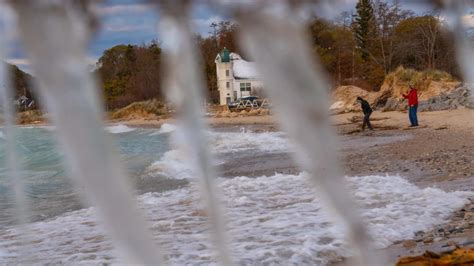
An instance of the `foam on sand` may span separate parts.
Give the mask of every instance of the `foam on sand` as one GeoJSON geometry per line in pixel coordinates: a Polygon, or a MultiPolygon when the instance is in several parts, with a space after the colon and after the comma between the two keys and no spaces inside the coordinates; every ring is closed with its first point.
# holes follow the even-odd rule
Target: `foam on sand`
{"type": "Polygon", "coordinates": [[[117,124],[119,125],[110,126],[106,127],[106,130],[111,133],[114,134],[118,134],[125,133],[137,130],[134,128],[132,128],[122,124],[117,124]]]}
{"type": "MultiPolygon", "coordinates": [[[[349,256],[351,252],[346,243],[344,226],[332,223],[332,218],[325,209],[318,195],[307,182],[305,174],[297,175],[279,175],[257,178],[239,177],[232,179],[219,179],[219,186],[224,196],[223,205],[227,207],[228,231],[232,237],[232,251],[240,264],[303,264],[312,265],[325,264],[343,256],[349,256]]],[[[347,177],[364,217],[379,248],[386,247],[395,241],[413,237],[415,231],[428,229],[446,220],[451,212],[462,207],[473,193],[469,192],[446,192],[433,188],[420,189],[398,176],[347,177]]],[[[18,241],[18,235],[15,229],[0,229],[0,249],[7,253],[0,257],[0,264],[47,263],[99,263],[106,262],[119,263],[121,260],[115,256],[115,250],[105,236],[100,224],[96,221],[94,209],[90,208],[63,215],[52,220],[29,224],[32,233],[28,246],[29,256],[20,257],[21,246],[18,241]]],[[[149,193],[142,195],[138,199],[150,222],[155,239],[165,250],[170,264],[207,264],[216,262],[211,242],[207,236],[208,225],[205,211],[202,208],[197,190],[191,187],[160,193],[149,193]]]]}

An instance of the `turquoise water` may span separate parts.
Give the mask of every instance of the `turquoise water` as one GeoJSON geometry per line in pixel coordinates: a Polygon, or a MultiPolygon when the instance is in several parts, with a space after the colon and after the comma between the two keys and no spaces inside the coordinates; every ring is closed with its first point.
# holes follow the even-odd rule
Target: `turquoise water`
{"type": "MultiPolygon", "coordinates": [[[[30,208],[30,220],[35,221],[58,215],[68,211],[75,210],[83,207],[63,165],[62,155],[57,146],[53,129],[45,127],[26,127],[16,129],[16,145],[19,155],[21,168],[20,175],[25,183],[25,188],[30,208]]],[[[157,160],[169,149],[168,142],[169,134],[160,134],[157,129],[136,129],[132,131],[115,134],[110,134],[117,144],[121,153],[121,157],[130,173],[133,183],[137,184],[144,170],[153,162],[157,160]]],[[[5,175],[5,158],[4,139],[0,137],[0,226],[10,225],[15,222],[14,213],[11,182],[5,175]]],[[[147,190],[154,190],[148,186],[147,190]]]]}

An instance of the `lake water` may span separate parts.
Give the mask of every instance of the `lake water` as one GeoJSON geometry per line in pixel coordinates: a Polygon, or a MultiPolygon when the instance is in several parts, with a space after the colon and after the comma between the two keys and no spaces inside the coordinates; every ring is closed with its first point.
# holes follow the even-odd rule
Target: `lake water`
{"type": "MultiPolygon", "coordinates": [[[[69,211],[78,209],[82,206],[63,166],[61,153],[57,150],[53,127],[22,127],[17,129],[17,137],[16,144],[19,155],[21,167],[21,176],[25,183],[28,200],[31,205],[30,220],[35,221],[54,216],[69,211]]],[[[134,129],[121,125],[108,127],[107,130],[112,134],[121,151],[122,159],[127,166],[131,176],[138,181],[144,169],[153,162],[159,159],[169,148],[168,140],[169,134],[151,129],[134,129]]],[[[10,186],[11,182],[5,176],[4,164],[0,171],[0,226],[12,225],[13,219],[12,198],[10,186]]],[[[2,138],[0,142],[0,162],[5,163],[5,152],[2,138]]]]}
{"type": "MultiPolygon", "coordinates": [[[[232,254],[237,262],[247,265],[264,264],[285,265],[289,264],[322,265],[353,253],[347,243],[345,227],[335,222],[322,202],[319,192],[309,183],[306,172],[295,175],[276,174],[268,176],[220,178],[216,180],[228,218],[227,230],[230,237],[232,254]]],[[[95,208],[81,205],[61,163],[61,155],[55,147],[52,128],[20,128],[17,144],[22,155],[23,177],[27,184],[27,193],[31,203],[32,222],[27,225],[28,245],[20,242],[23,231],[11,225],[12,204],[8,197],[9,193],[8,181],[2,176],[0,185],[1,209],[0,248],[0,264],[78,264],[124,263],[123,259],[108,237],[101,223],[97,218],[95,208]]],[[[121,125],[107,128],[117,143],[136,189],[138,203],[146,215],[154,239],[170,264],[211,264],[216,263],[214,249],[208,235],[208,223],[197,189],[189,181],[195,178],[184,162],[182,154],[172,148],[174,125],[165,125],[158,129],[131,128],[121,125]]],[[[382,249],[396,241],[411,238],[417,230],[426,230],[446,220],[452,212],[467,203],[473,192],[446,192],[436,188],[419,188],[400,176],[360,176],[346,178],[377,247],[382,249]]],[[[215,156],[216,165],[238,158],[239,154],[267,154],[288,152],[292,147],[282,132],[253,133],[238,132],[209,132],[210,146],[215,156]]],[[[0,145],[0,159],[4,159],[3,145],[0,145]]]]}

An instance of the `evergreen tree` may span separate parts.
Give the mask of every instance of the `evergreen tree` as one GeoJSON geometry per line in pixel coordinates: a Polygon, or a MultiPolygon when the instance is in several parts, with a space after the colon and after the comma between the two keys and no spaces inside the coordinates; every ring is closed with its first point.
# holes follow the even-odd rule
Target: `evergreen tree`
{"type": "Polygon", "coordinates": [[[356,10],[357,12],[355,20],[356,23],[355,28],[355,35],[357,43],[361,52],[362,57],[365,61],[369,58],[369,54],[371,39],[375,37],[374,35],[376,34],[375,27],[374,13],[373,6],[371,0],[359,0],[356,6],[356,10]]]}

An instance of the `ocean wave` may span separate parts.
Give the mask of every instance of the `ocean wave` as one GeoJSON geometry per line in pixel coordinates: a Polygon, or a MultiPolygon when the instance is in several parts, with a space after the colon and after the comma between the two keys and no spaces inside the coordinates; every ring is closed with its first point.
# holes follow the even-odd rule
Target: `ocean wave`
{"type": "MultiPolygon", "coordinates": [[[[218,179],[218,185],[222,193],[228,219],[227,230],[231,238],[231,248],[234,257],[240,264],[296,264],[323,265],[342,257],[353,254],[347,243],[345,226],[337,224],[321,202],[320,196],[308,183],[307,176],[303,173],[298,175],[278,175],[257,178],[239,177],[232,179],[218,179]]],[[[462,207],[474,193],[468,192],[447,192],[434,188],[419,188],[398,176],[362,176],[360,177],[346,177],[377,246],[382,249],[395,241],[413,237],[417,230],[429,230],[433,225],[444,222],[454,210],[462,207]]],[[[0,258],[0,264],[45,263],[120,263],[124,259],[117,256],[117,252],[106,236],[102,227],[95,217],[94,207],[62,215],[52,220],[29,224],[30,236],[27,256],[22,256],[19,233],[16,229],[0,230],[0,249],[4,252],[0,258]]],[[[208,264],[216,262],[214,251],[207,232],[208,228],[206,213],[202,206],[197,188],[191,187],[160,193],[148,193],[138,197],[140,205],[146,212],[154,238],[164,250],[170,264],[208,264]]]]}
{"type": "MultiPolygon", "coordinates": [[[[220,161],[216,161],[219,155],[237,152],[248,151],[256,151],[264,153],[279,152],[286,152],[290,150],[290,145],[284,133],[278,132],[255,133],[249,132],[210,132],[208,138],[211,141],[209,146],[213,156],[215,166],[223,163],[222,158],[220,161]]],[[[163,176],[170,179],[190,179],[194,176],[188,165],[186,157],[181,150],[171,150],[163,154],[161,158],[150,165],[146,170],[148,176],[163,176]]],[[[173,142],[177,142],[177,137],[175,137],[173,142]]]]}
{"type": "Polygon", "coordinates": [[[177,150],[171,150],[164,153],[160,160],[157,161],[152,164],[145,170],[146,174],[150,177],[157,176],[162,176],[171,179],[190,179],[193,177],[192,172],[188,165],[184,160],[184,156],[181,151],[177,150]]]}
{"type": "Polygon", "coordinates": [[[135,129],[137,128],[132,128],[122,124],[117,124],[119,125],[115,125],[106,127],[106,129],[109,133],[116,134],[126,133],[129,132],[137,130],[135,129]]]}
{"type": "Polygon", "coordinates": [[[168,133],[172,132],[176,130],[176,126],[172,124],[165,123],[163,124],[162,124],[160,128],[159,133],[168,133]]]}
{"type": "Polygon", "coordinates": [[[163,134],[172,133],[177,129],[177,126],[173,124],[165,123],[161,125],[159,130],[154,130],[151,134],[150,132],[149,136],[154,136],[163,134]]]}
{"type": "Polygon", "coordinates": [[[211,149],[217,153],[228,153],[249,150],[256,150],[264,152],[281,152],[288,151],[291,147],[285,133],[281,132],[265,132],[261,133],[247,132],[211,132],[209,138],[211,142],[211,149]]]}

